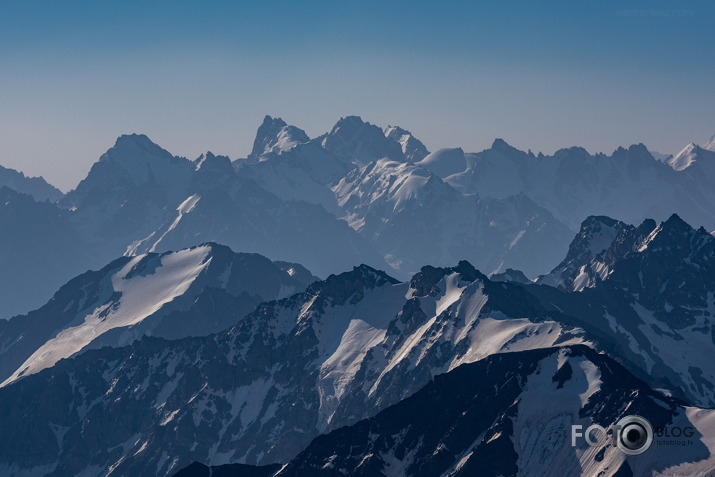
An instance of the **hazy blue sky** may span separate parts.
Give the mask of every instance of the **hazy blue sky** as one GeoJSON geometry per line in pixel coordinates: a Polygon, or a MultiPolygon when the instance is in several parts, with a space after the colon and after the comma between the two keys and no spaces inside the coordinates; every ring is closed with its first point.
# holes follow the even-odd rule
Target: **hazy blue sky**
{"type": "Polygon", "coordinates": [[[582,145],[592,152],[610,152],[618,146],[641,142],[658,151],[675,152],[691,141],[703,142],[715,133],[715,1],[562,1],[445,2],[263,1],[250,2],[0,1],[0,164],[44,177],[64,190],[74,187],[97,158],[123,133],[142,132],[172,153],[194,158],[206,149],[235,158],[248,154],[257,128],[265,114],[282,117],[314,137],[330,129],[340,116],[356,114],[377,125],[397,124],[412,131],[431,150],[455,145],[474,152],[488,147],[496,136],[518,147],[551,153],[562,146],[582,145]]]}

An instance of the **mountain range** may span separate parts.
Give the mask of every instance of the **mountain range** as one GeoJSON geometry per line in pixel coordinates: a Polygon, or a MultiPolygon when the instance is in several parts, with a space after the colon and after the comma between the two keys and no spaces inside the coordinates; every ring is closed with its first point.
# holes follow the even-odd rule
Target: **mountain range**
{"type": "MultiPolygon", "coordinates": [[[[314,439],[308,447],[286,465],[247,466],[238,464],[209,467],[196,462],[177,473],[175,477],[236,476],[362,476],[439,475],[448,476],[505,475],[543,476],[548,475],[596,475],[605,477],[628,475],[706,475],[715,465],[712,449],[703,443],[714,431],[715,411],[689,407],[650,388],[613,360],[583,345],[493,355],[476,363],[465,364],[434,379],[413,395],[370,418],[314,439]],[[674,426],[692,429],[695,444],[684,449],[661,448],[637,457],[626,456],[613,446],[590,448],[584,443],[571,447],[570,429],[573,424],[588,427],[592,422],[613,423],[624,415],[624,408],[645,417],[656,427],[674,426]]],[[[668,440],[655,439],[656,445],[668,440]]]]}
{"type": "Polygon", "coordinates": [[[642,143],[595,156],[575,146],[549,156],[520,151],[498,138],[487,151],[468,154],[458,147],[431,152],[407,130],[397,126],[378,127],[355,116],[342,117],[329,132],[315,138],[278,118],[264,117],[248,157],[235,159],[207,152],[194,160],[174,155],[140,134],[120,136],[73,191],[63,194],[42,180],[0,168],[0,319],[0,356],[0,425],[6,438],[0,438],[0,475],[107,476],[478,475],[711,475],[715,466],[715,226],[715,140],[657,160],[642,143]],[[658,431],[652,451],[629,457],[614,446],[571,445],[571,425],[609,425],[632,413],[646,417],[658,431]],[[687,441],[664,439],[663,429],[690,429],[687,441]]]}
{"type": "Polygon", "coordinates": [[[0,229],[13,231],[0,236],[0,284],[1,319],[40,307],[61,284],[86,270],[100,268],[118,255],[178,250],[207,242],[221,243],[237,250],[303,264],[320,278],[363,263],[382,269],[405,281],[425,263],[443,267],[466,259],[488,274],[518,268],[531,279],[550,270],[563,256],[582,219],[589,215],[606,215],[633,224],[649,217],[662,221],[675,212],[690,223],[715,230],[715,194],[710,186],[715,173],[712,148],[691,145],[665,162],[657,160],[641,145],[593,156],[580,148],[562,149],[552,156],[522,152],[499,140],[482,153],[465,153],[460,149],[442,149],[432,153],[408,131],[394,125],[382,129],[355,116],[342,117],[330,131],[312,140],[303,130],[267,115],[256,134],[252,152],[245,158],[231,159],[208,152],[193,161],[173,155],[142,135],[123,135],[91,168],[86,178],[65,196],[40,178],[30,178],[9,169],[0,170],[0,184],[8,187],[0,206],[0,229]],[[30,194],[33,200],[21,199],[17,194],[30,194]],[[55,237],[65,244],[58,248],[55,237]]]}
{"type": "MultiPolygon", "coordinates": [[[[658,402],[657,417],[669,410],[665,421],[688,419],[699,429],[711,421],[682,403],[708,408],[714,405],[713,333],[715,238],[674,216],[659,224],[649,220],[636,227],[605,217],[588,217],[562,263],[551,273],[531,282],[493,281],[465,261],[452,268],[426,266],[405,283],[365,265],[311,284],[297,294],[262,303],[245,316],[239,316],[237,301],[229,297],[225,312],[235,324],[215,334],[160,337],[156,323],[190,323],[212,317],[205,306],[218,292],[209,284],[240,258],[218,246],[208,245],[170,254],[121,258],[94,277],[81,277],[72,288],[78,301],[93,288],[83,282],[100,283],[110,276],[114,297],[95,300],[81,327],[109,321],[128,327],[117,335],[133,337],[98,349],[74,348],[50,367],[33,366],[33,360],[47,361],[39,352],[24,363],[31,370],[0,387],[2,421],[20,427],[20,418],[29,431],[0,445],[0,468],[6,473],[61,475],[97,475],[107,468],[122,475],[169,475],[197,460],[215,465],[291,463],[285,469],[304,468],[303,456],[315,453],[311,440],[326,432],[341,432],[339,440],[355,438],[343,426],[371,426],[377,412],[402,404],[439,376],[505,353],[516,355],[529,350],[584,355],[595,366],[617,374],[611,391],[619,396],[632,396],[634,382],[658,402]],[[135,310],[144,301],[122,293],[148,289],[145,280],[167,283],[163,270],[192,284],[179,286],[191,299],[176,298],[138,326],[127,322],[123,300],[135,310]],[[614,371],[596,351],[618,361],[628,371],[614,371]],[[43,442],[43,454],[25,450],[33,442],[43,442]],[[609,270],[590,277],[588,270],[609,270]],[[555,346],[572,351],[553,351],[555,346]]],[[[447,469],[475,449],[492,422],[475,427],[472,440],[451,449],[447,469]]],[[[516,394],[494,400],[495,414],[511,416],[510,405],[536,370],[524,368],[516,394]]],[[[419,461],[428,448],[405,446],[398,459],[405,469],[419,461]],[[411,451],[417,461],[403,459],[411,451]]],[[[349,471],[353,457],[320,443],[319,449],[349,471]]],[[[529,458],[507,452],[508,470],[546,453],[545,448],[534,448],[529,458]]],[[[707,464],[712,446],[705,433],[692,451],[707,464]]],[[[603,419],[619,416],[626,402],[598,395],[611,404],[603,419]]],[[[563,400],[581,403],[570,412],[585,419],[589,400],[577,400],[579,393],[563,400]]],[[[576,456],[566,451],[562,457],[574,465],[597,456],[576,456]]],[[[624,465],[612,454],[606,462],[611,472],[624,465]]],[[[664,469],[685,463],[672,456],[661,463],[664,469]]],[[[537,368],[545,355],[523,358],[537,368]]],[[[593,387],[576,375],[574,389],[593,387]]],[[[385,465],[391,457],[384,455],[375,465],[385,465]]],[[[271,269],[270,260],[253,259],[271,269]]],[[[72,300],[67,292],[59,306],[72,300]]],[[[541,402],[544,398],[532,396],[528,402],[541,402]]],[[[572,363],[570,369],[591,367],[572,363]]],[[[449,384],[442,391],[451,397],[449,384]]]]}

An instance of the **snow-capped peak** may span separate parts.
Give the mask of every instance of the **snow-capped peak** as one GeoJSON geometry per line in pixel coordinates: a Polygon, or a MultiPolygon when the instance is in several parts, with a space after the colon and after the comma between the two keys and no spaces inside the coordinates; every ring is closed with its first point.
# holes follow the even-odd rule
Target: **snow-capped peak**
{"type": "Polygon", "coordinates": [[[549,274],[538,278],[537,282],[542,284],[580,291],[595,284],[596,277],[600,274],[595,272],[590,268],[597,268],[599,273],[608,269],[603,264],[593,265],[594,259],[610,247],[618,235],[628,229],[628,225],[605,216],[589,216],[582,224],[579,233],[570,244],[568,253],[565,259],[549,274]]]}
{"type": "Polygon", "coordinates": [[[398,161],[405,161],[405,156],[400,143],[387,137],[381,128],[363,120],[358,116],[348,116],[340,119],[329,133],[319,138],[321,146],[340,160],[348,164],[362,166],[370,162],[383,158],[388,158],[398,161]]]}
{"type": "Polygon", "coordinates": [[[258,129],[257,133],[249,159],[257,161],[266,156],[275,154],[277,155],[289,150],[299,144],[305,143],[310,140],[305,131],[294,126],[288,124],[280,118],[276,118],[266,115],[261,125],[258,129]]]}
{"type": "Polygon", "coordinates": [[[689,167],[697,161],[697,154],[700,147],[694,143],[690,143],[676,155],[667,161],[667,164],[677,171],[681,171],[689,167]]]}
{"type": "Polygon", "coordinates": [[[408,131],[397,126],[389,126],[384,129],[384,133],[386,137],[400,144],[403,153],[408,162],[418,162],[428,155],[429,153],[423,143],[416,138],[408,131]]]}
{"type": "Polygon", "coordinates": [[[99,300],[95,309],[88,308],[88,312],[79,322],[71,324],[39,348],[1,385],[4,386],[24,376],[35,373],[52,366],[62,358],[67,358],[79,352],[100,336],[114,329],[132,327],[158,311],[162,307],[184,293],[198,276],[209,265],[211,246],[206,245],[190,249],[161,255],[139,255],[125,262],[109,277],[111,293],[107,300],[99,300]]]}
{"type": "Polygon", "coordinates": [[[418,163],[418,165],[427,169],[442,178],[465,171],[467,167],[464,151],[460,148],[443,148],[431,153],[418,163]]]}
{"type": "Polygon", "coordinates": [[[388,204],[393,211],[401,210],[408,202],[417,202],[421,203],[435,197],[456,199],[459,194],[429,171],[417,165],[394,161],[387,159],[383,159],[352,171],[333,188],[340,206],[350,209],[355,208],[368,208],[372,205],[384,202],[388,204]]]}

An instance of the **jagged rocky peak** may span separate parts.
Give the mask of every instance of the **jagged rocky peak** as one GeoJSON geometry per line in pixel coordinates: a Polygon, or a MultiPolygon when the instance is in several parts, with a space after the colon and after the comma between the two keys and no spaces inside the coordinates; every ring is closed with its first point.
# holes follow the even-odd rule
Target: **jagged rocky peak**
{"type": "Polygon", "coordinates": [[[382,129],[374,125],[364,121],[358,116],[348,116],[340,119],[329,133],[319,138],[321,145],[329,152],[342,161],[349,164],[361,166],[385,157],[396,161],[405,161],[405,156],[399,143],[386,137],[382,129]]]}
{"type": "Polygon", "coordinates": [[[495,138],[492,144],[491,149],[500,150],[504,150],[515,149],[507,143],[504,139],[500,138],[495,138]]]}
{"type": "Polygon", "coordinates": [[[637,227],[604,217],[590,217],[585,221],[581,232],[573,242],[566,260],[548,275],[539,277],[537,283],[578,291],[598,286],[601,281],[609,288],[628,292],[641,304],[674,327],[691,326],[702,311],[710,306],[709,295],[715,291],[715,238],[702,227],[696,230],[674,213],[669,219],[659,224],[651,219],[646,219],[637,227]]]}
{"type": "MultiPolygon", "coordinates": [[[[618,238],[622,245],[630,236],[627,232],[634,230],[632,226],[606,216],[589,216],[582,222],[580,230],[569,246],[568,252],[564,260],[547,275],[538,278],[536,282],[562,288],[580,290],[587,286],[591,286],[594,282],[596,276],[592,276],[584,269],[589,267],[596,256],[608,250],[618,238]]],[[[616,249],[622,254],[634,248],[634,243],[629,243],[624,251],[622,246],[616,249]]],[[[621,257],[611,257],[613,261],[621,257]]]]}
{"type": "Polygon", "coordinates": [[[389,126],[384,129],[384,133],[386,137],[400,144],[403,154],[408,162],[418,162],[425,158],[429,153],[429,152],[422,142],[416,138],[408,131],[397,126],[389,126]]]}
{"type": "Polygon", "coordinates": [[[212,152],[208,151],[205,153],[198,157],[194,162],[196,170],[202,173],[218,173],[232,176],[235,172],[229,157],[220,155],[214,155],[212,152]]]}
{"type": "Polygon", "coordinates": [[[461,260],[456,267],[441,267],[425,266],[410,279],[410,289],[413,290],[413,296],[435,296],[445,291],[438,286],[439,282],[447,276],[455,273],[459,275],[458,281],[471,283],[477,280],[488,280],[488,278],[471,265],[467,260],[461,260]]]}
{"type": "Polygon", "coordinates": [[[344,305],[350,298],[350,303],[356,303],[362,299],[366,290],[369,290],[390,284],[396,284],[400,282],[383,272],[364,264],[354,267],[352,271],[328,276],[326,280],[317,282],[307,288],[306,293],[319,295],[323,299],[334,305],[344,305]]]}
{"type": "Polygon", "coordinates": [[[622,231],[630,227],[622,222],[606,216],[589,216],[583,221],[579,234],[575,237],[570,246],[567,258],[575,259],[583,263],[597,255],[608,248],[622,231]]]}
{"type": "Polygon", "coordinates": [[[310,139],[304,131],[294,126],[287,124],[282,118],[276,118],[266,115],[261,125],[258,129],[257,133],[249,159],[258,160],[262,157],[281,153],[291,149],[298,144],[307,143],[310,139]]]}
{"type": "Polygon", "coordinates": [[[487,149],[479,153],[479,157],[491,159],[497,161],[507,160],[521,162],[521,161],[535,158],[532,152],[527,153],[508,144],[503,138],[495,138],[490,148],[487,149]]]}
{"type": "Polygon", "coordinates": [[[697,250],[702,240],[708,241],[712,238],[702,227],[696,230],[676,214],[672,214],[667,220],[656,226],[652,219],[648,219],[632,234],[634,245],[632,249],[640,253],[666,253],[671,256],[687,254],[697,250]]]}
{"type": "Polygon", "coordinates": [[[651,153],[644,144],[641,143],[632,145],[627,149],[619,147],[614,151],[611,157],[616,160],[627,161],[636,161],[636,163],[651,163],[656,161],[655,157],[651,153]]]}

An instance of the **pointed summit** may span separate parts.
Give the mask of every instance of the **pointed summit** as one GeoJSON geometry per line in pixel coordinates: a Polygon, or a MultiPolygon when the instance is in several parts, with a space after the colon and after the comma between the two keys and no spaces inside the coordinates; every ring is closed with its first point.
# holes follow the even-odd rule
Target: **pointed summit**
{"type": "Polygon", "coordinates": [[[249,159],[256,161],[260,161],[262,157],[281,154],[281,153],[291,149],[298,144],[309,142],[309,138],[303,130],[288,124],[280,118],[276,118],[266,115],[261,125],[258,129],[257,133],[249,159]]]}
{"type": "Polygon", "coordinates": [[[580,292],[583,288],[593,286],[595,282],[597,273],[590,273],[589,266],[595,258],[611,247],[614,242],[624,231],[633,230],[634,227],[606,216],[589,216],[582,223],[578,234],[571,243],[565,259],[547,275],[538,278],[538,283],[580,292]]]}
{"type": "Polygon", "coordinates": [[[417,162],[425,158],[429,153],[423,143],[416,138],[408,131],[396,126],[389,126],[383,130],[386,137],[400,144],[403,153],[408,162],[417,162]]]}
{"type": "Polygon", "coordinates": [[[707,164],[711,166],[715,163],[715,151],[700,147],[694,143],[688,145],[676,155],[667,161],[667,164],[677,171],[682,171],[696,165],[703,165],[707,164]]]}
{"type": "Polygon", "coordinates": [[[495,138],[490,148],[485,151],[490,157],[515,159],[518,158],[523,159],[528,158],[533,156],[510,145],[503,138],[495,138]]]}
{"type": "Polygon", "coordinates": [[[342,161],[348,164],[360,166],[385,158],[401,162],[407,161],[400,145],[397,141],[387,138],[382,129],[363,120],[358,116],[347,116],[339,120],[330,132],[321,138],[321,146],[342,161]]]}
{"type": "Polygon", "coordinates": [[[495,138],[491,147],[493,149],[508,149],[512,147],[506,142],[506,141],[501,138],[495,138]]]}
{"type": "Polygon", "coordinates": [[[349,299],[351,304],[358,303],[364,296],[366,291],[388,285],[393,285],[400,282],[388,275],[383,271],[375,269],[362,263],[361,265],[353,267],[352,271],[342,273],[337,275],[333,274],[327,277],[324,281],[316,282],[307,288],[306,293],[318,295],[320,299],[319,307],[326,304],[331,304],[335,306],[344,305],[349,299]]]}
{"type": "Polygon", "coordinates": [[[145,134],[134,134],[122,135],[116,139],[115,145],[102,156],[99,160],[121,160],[127,157],[139,155],[173,158],[171,154],[150,140],[145,134]]]}
{"type": "MultiPolygon", "coordinates": [[[[110,163],[116,166],[129,176],[135,184],[142,184],[152,180],[166,180],[170,181],[167,169],[172,169],[176,167],[187,169],[190,165],[189,161],[183,158],[176,157],[149,139],[146,135],[140,134],[121,135],[116,141],[115,145],[100,157],[99,163],[110,163]]],[[[86,180],[92,176],[92,170],[89,175],[86,180]]]]}
{"type": "Polygon", "coordinates": [[[667,161],[667,164],[677,171],[681,171],[691,166],[696,160],[698,152],[701,149],[694,143],[690,143],[677,154],[667,161]]]}
{"type": "Polygon", "coordinates": [[[234,170],[230,160],[227,156],[215,155],[209,151],[208,151],[193,162],[196,164],[196,171],[201,171],[201,173],[214,172],[229,175],[234,175],[234,170]]]}

